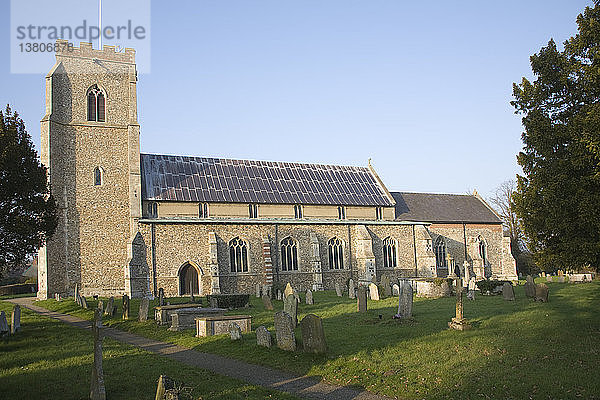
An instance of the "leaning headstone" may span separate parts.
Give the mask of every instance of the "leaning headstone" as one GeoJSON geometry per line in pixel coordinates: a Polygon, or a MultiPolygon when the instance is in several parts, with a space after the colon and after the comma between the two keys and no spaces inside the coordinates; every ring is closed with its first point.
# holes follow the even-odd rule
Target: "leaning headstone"
{"type": "Polygon", "coordinates": [[[271,334],[263,324],[256,329],[257,345],[269,348],[272,346],[272,338],[271,334]]]}
{"type": "Polygon", "coordinates": [[[348,292],[349,298],[352,299],[356,298],[355,290],[355,285],[353,279],[349,279],[348,292]]]}
{"type": "Polygon", "coordinates": [[[369,289],[370,299],[373,300],[379,300],[379,291],[377,285],[373,283],[372,283],[370,284],[369,285],[369,289]]]}
{"type": "Polygon", "coordinates": [[[340,286],[339,282],[335,282],[335,288],[336,294],[338,297],[342,297],[342,290],[340,286]]]}
{"type": "Polygon", "coordinates": [[[300,321],[303,346],[305,352],[321,354],[327,352],[327,348],[326,344],[324,331],[321,318],[313,314],[309,314],[300,321]]]}
{"type": "Polygon", "coordinates": [[[386,275],[384,275],[381,280],[381,282],[383,286],[384,291],[384,295],[385,297],[389,297],[392,295],[392,291],[391,284],[389,277],[386,275]]]}
{"type": "Polygon", "coordinates": [[[363,286],[359,286],[357,292],[357,311],[360,312],[366,312],[367,310],[367,289],[363,286]]]}
{"type": "Polygon", "coordinates": [[[111,296],[106,306],[106,308],[104,312],[104,315],[113,316],[114,314],[114,297],[111,296]]]}
{"type": "Polygon", "coordinates": [[[471,300],[475,300],[475,295],[476,285],[475,278],[473,277],[469,280],[468,289],[467,298],[471,300]]]}
{"type": "Polygon", "coordinates": [[[149,299],[147,298],[142,298],[140,302],[139,311],[139,321],[142,322],[146,322],[148,317],[149,299]]]}
{"type": "Polygon", "coordinates": [[[471,328],[470,324],[464,317],[463,294],[464,290],[462,284],[458,278],[456,293],[456,298],[457,296],[456,305],[456,315],[448,324],[449,328],[463,331],[471,328]]]}
{"type": "Polygon", "coordinates": [[[400,292],[400,288],[398,284],[393,284],[392,287],[392,294],[395,296],[399,296],[400,292]]]}
{"type": "Polygon", "coordinates": [[[263,294],[262,297],[263,304],[266,310],[273,310],[273,306],[271,302],[270,296],[266,295],[268,294],[263,294]]]}
{"type": "Polygon", "coordinates": [[[305,301],[307,305],[313,305],[314,303],[313,294],[311,290],[310,289],[306,291],[305,300],[305,301]]]}
{"type": "MultiPolygon", "coordinates": [[[[129,319],[130,309],[130,300],[128,295],[126,294],[124,294],[122,299],[123,307],[123,312],[122,317],[124,320],[128,320],[129,319]]],[[[159,288],[159,292],[160,294],[160,290],[159,288]]]]}
{"type": "Polygon", "coordinates": [[[84,309],[88,309],[88,305],[87,300],[84,296],[80,296],[80,299],[81,305],[84,309]]]}
{"type": "Polygon", "coordinates": [[[94,338],[94,357],[92,371],[92,375],[90,391],[90,400],[106,400],[106,394],[104,382],[102,362],[102,341],[103,337],[102,330],[103,329],[102,322],[102,310],[96,308],[94,315],[94,321],[92,325],[92,329],[94,338]]]}
{"type": "Polygon", "coordinates": [[[507,301],[513,301],[515,300],[515,296],[513,287],[510,283],[506,282],[505,282],[503,286],[502,292],[503,294],[503,299],[507,301]]]}
{"type": "Polygon", "coordinates": [[[283,293],[283,297],[284,299],[291,294],[295,293],[290,283],[288,282],[283,293]]]}
{"type": "Polygon", "coordinates": [[[256,285],[256,298],[260,298],[261,296],[261,285],[262,284],[258,283],[256,285]]]}
{"type": "Polygon", "coordinates": [[[5,313],[6,312],[2,311],[0,313],[0,337],[2,337],[7,338],[10,330],[8,324],[5,313]]]}
{"type": "Polygon", "coordinates": [[[535,301],[546,302],[548,302],[548,299],[549,289],[547,285],[543,283],[541,283],[535,285],[535,301]]]}
{"type": "Polygon", "coordinates": [[[11,317],[11,334],[14,334],[13,335],[20,330],[20,325],[21,309],[19,305],[14,305],[11,317]]]}
{"type": "Polygon", "coordinates": [[[291,317],[295,327],[297,324],[297,309],[298,303],[297,298],[293,295],[295,294],[290,294],[285,298],[283,307],[283,311],[285,311],[291,317]]]}
{"type": "Polygon", "coordinates": [[[159,302],[159,306],[161,306],[161,307],[165,305],[164,294],[164,290],[163,288],[159,288],[158,292],[159,302]]]}
{"type": "Polygon", "coordinates": [[[170,378],[162,374],[159,378],[155,398],[155,400],[164,400],[166,395],[167,391],[174,389],[175,385],[174,381],[170,378]]]}
{"type": "MultiPolygon", "coordinates": [[[[280,349],[290,351],[296,351],[296,346],[294,329],[295,325],[292,318],[288,313],[284,311],[276,312],[274,319],[274,323],[276,331],[276,337],[277,345],[280,349]]],[[[288,296],[289,298],[294,296],[288,296]]]]}
{"type": "Polygon", "coordinates": [[[277,289],[276,295],[276,299],[280,301],[283,299],[281,290],[277,289]]]}
{"type": "Polygon", "coordinates": [[[526,280],[525,286],[524,287],[525,291],[525,295],[530,298],[534,298],[535,296],[535,284],[531,275],[527,275],[526,280]]]}
{"type": "Polygon", "coordinates": [[[242,334],[241,329],[237,323],[233,322],[229,324],[229,332],[231,340],[234,341],[241,340],[242,338],[242,334]]]}
{"type": "Polygon", "coordinates": [[[412,318],[413,296],[413,290],[411,285],[407,282],[403,282],[399,289],[399,300],[398,311],[394,318],[404,319],[405,318],[412,318]]]}

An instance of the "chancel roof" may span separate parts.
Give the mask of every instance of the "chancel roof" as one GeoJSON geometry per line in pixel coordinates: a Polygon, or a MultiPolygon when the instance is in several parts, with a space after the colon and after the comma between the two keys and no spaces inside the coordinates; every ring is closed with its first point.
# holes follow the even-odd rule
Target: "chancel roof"
{"type": "Polygon", "coordinates": [[[396,203],[395,210],[396,220],[405,221],[414,221],[438,223],[501,223],[500,219],[476,196],[470,195],[395,192],[394,192],[390,192],[396,203]]]}
{"type": "Polygon", "coordinates": [[[147,200],[180,201],[187,202],[221,202],[246,203],[348,205],[365,206],[393,206],[394,204],[374,174],[366,167],[362,167],[228,159],[148,154],[141,154],[142,199],[147,200]]]}

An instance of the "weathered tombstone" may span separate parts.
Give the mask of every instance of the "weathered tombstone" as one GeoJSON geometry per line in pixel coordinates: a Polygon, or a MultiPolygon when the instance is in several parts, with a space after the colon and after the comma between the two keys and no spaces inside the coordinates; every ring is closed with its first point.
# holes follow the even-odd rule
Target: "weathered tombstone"
{"type": "Polygon", "coordinates": [[[306,291],[305,300],[305,301],[307,305],[313,305],[314,303],[313,294],[311,290],[310,289],[306,291]]]}
{"type": "Polygon", "coordinates": [[[357,311],[360,312],[366,312],[367,310],[367,289],[363,286],[359,286],[357,292],[357,311]]]}
{"type": "Polygon", "coordinates": [[[55,293],[55,301],[59,302],[61,301],[61,297],[60,293],[55,293]]]}
{"type": "Polygon", "coordinates": [[[288,282],[283,293],[283,297],[284,299],[288,297],[289,295],[294,293],[294,291],[290,283],[288,282]]]}
{"type": "Polygon", "coordinates": [[[102,312],[103,310],[103,302],[100,298],[100,300],[98,300],[97,309],[101,310],[102,312]]]}
{"type": "Polygon", "coordinates": [[[553,277],[551,275],[547,275],[546,278],[547,282],[551,282],[553,281],[553,277]]]}
{"type": "Polygon", "coordinates": [[[272,345],[272,337],[270,333],[264,325],[261,325],[256,329],[257,345],[270,348],[272,345]]]}
{"type": "Polygon", "coordinates": [[[298,292],[294,289],[293,294],[295,296],[298,303],[301,303],[301,300],[298,292]]]}
{"type": "Polygon", "coordinates": [[[149,299],[147,298],[142,298],[140,302],[139,311],[139,321],[142,322],[146,322],[148,317],[149,299]]]}
{"type": "Polygon", "coordinates": [[[112,316],[114,315],[114,297],[111,296],[109,299],[105,309],[104,312],[105,315],[112,316]]]}
{"type": "Polygon", "coordinates": [[[262,297],[263,304],[266,310],[273,310],[273,306],[271,302],[270,296],[266,295],[268,294],[263,294],[262,297]]]}
{"type": "Polygon", "coordinates": [[[475,293],[476,285],[475,278],[473,277],[469,280],[468,289],[467,298],[471,300],[475,300],[475,293]]]}
{"type": "Polygon", "coordinates": [[[349,298],[352,299],[356,298],[355,290],[355,285],[353,279],[349,279],[348,292],[349,298]]]}
{"type": "Polygon", "coordinates": [[[88,309],[88,305],[87,300],[84,296],[80,296],[80,299],[81,305],[84,309],[88,309]]]}
{"type": "Polygon", "coordinates": [[[527,275],[526,280],[525,286],[524,287],[525,291],[525,295],[530,298],[534,298],[535,296],[535,284],[533,279],[531,275],[527,275]]]}
{"type": "Polygon", "coordinates": [[[463,331],[471,328],[470,323],[464,318],[463,293],[464,290],[459,278],[456,287],[456,298],[457,296],[456,305],[456,315],[448,324],[449,328],[463,331]]]}
{"type": "Polygon", "coordinates": [[[369,284],[369,292],[371,300],[379,300],[379,291],[377,285],[373,283],[369,284]]]}
{"type": "Polygon", "coordinates": [[[392,287],[392,294],[395,296],[399,296],[400,292],[400,288],[398,284],[393,284],[392,287]]]}
{"type": "MultiPolygon", "coordinates": [[[[280,349],[290,351],[296,351],[296,346],[294,329],[295,325],[292,318],[288,313],[284,311],[280,311],[275,314],[274,319],[274,323],[276,331],[276,337],[277,345],[280,349]]],[[[293,297],[294,296],[288,296],[288,298],[293,297]]]]}
{"type": "Polygon", "coordinates": [[[342,297],[342,290],[340,286],[339,282],[335,282],[335,288],[336,294],[338,297],[342,297]]]}
{"type": "Polygon", "coordinates": [[[102,329],[103,329],[102,322],[102,309],[96,309],[94,313],[94,321],[92,325],[92,329],[94,338],[94,358],[92,370],[92,375],[90,393],[90,400],[106,400],[106,394],[104,382],[102,362],[102,342],[103,338],[102,329]]]}
{"type": "Polygon", "coordinates": [[[296,326],[298,322],[297,321],[297,309],[298,303],[297,298],[293,295],[295,294],[290,294],[285,298],[284,302],[283,311],[285,311],[291,317],[294,324],[294,326],[296,326]]]}
{"type": "Polygon", "coordinates": [[[11,334],[14,334],[13,335],[20,330],[20,325],[21,309],[19,305],[14,305],[11,317],[11,334]]]}
{"type": "Polygon", "coordinates": [[[261,285],[262,284],[258,283],[256,285],[256,298],[260,298],[261,296],[261,285]]]}
{"type": "Polygon", "coordinates": [[[408,318],[412,318],[413,295],[413,291],[412,287],[409,282],[402,282],[402,284],[399,288],[399,300],[398,311],[394,318],[400,318],[398,319],[408,318]]]}
{"type": "Polygon", "coordinates": [[[386,275],[384,275],[381,280],[382,286],[383,284],[384,295],[385,297],[389,297],[392,295],[392,291],[391,284],[389,277],[386,275]]]}
{"type": "Polygon", "coordinates": [[[276,299],[280,301],[281,301],[283,297],[282,298],[282,294],[281,290],[277,289],[276,295],[276,299]]]}
{"type": "MultiPolygon", "coordinates": [[[[122,317],[124,320],[128,320],[129,319],[130,309],[130,300],[128,295],[126,294],[124,294],[122,299],[123,307],[123,312],[122,317]]],[[[159,292],[160,294],[160,290],[159,288],[159,292]]]]}
{"type": "Polygon", "coordinates": [[[535,285],[535,301],[546,302],[548,302],[548,299],[549,289],[547,285],[543,283],[541,283],[535,285]]]}
{"type": "Polygon", "coordinates": [[[327,348],[326,344],[324,331],[321,318],[313,314],[309,314],[300,321],[303,346],[305,352],[321,354],[327,352],[327,348]]]}
{"type": "Polygon", "coordinates": [[[159,302],[159,306],[163,306],[165,305],[164,296],[164,290],[163,288],[159,288],[158,291],[159,302]]]}
{"type": "Polygon", "coordinates": [[[515,299],[514,291],[513,287],[510,283],[506,282],[505,282],[503,286],[503,290],[502,291],[503,295],[503,299],[507,301],[514,301],[515,299]]]}
{"type": "Polygon", "coordinates": [[[164,400],[167,391],[174,389],[175,384],[173,380],[165,375],[161,375],[159,378],[155,398],[155,400],[164,400]]]}
{"type": "Polygon", "coordinates": [[[233,322],[231,323],[230,323],[228,328],[231,340],[234,341],[241,340],[242,338],[242,334],[241,329],[237,323],[233,322]]]}
{"type": "Polygon", "coordinates": [[[546,277],[546,273],[544,272],[542,272],[541,275],[542,277],[546,277]]]}
{"type": "Polygon", "coordinates": [[[4,311],[0,311],[0,337],[5,338],[3,339],[8,340],[8,336],[10,331],[9,328],[7,319],[4,311]]]}

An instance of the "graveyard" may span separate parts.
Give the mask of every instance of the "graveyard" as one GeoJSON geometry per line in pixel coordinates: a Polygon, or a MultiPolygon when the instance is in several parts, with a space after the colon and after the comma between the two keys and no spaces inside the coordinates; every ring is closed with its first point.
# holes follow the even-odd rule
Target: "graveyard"
{"type": "MultiPolygon", "coordinates": [[[[115,299],[116,311],[114,316],[103,316],[105,325],[147,337],[278,369],[319,377],[330,383],[346,386],[354,386],[394,398],[478,398],[483,397],[506,398],[590,398],[600,393],[600,382],[592,373],[600,359],[595,343],[600,331],[600,282],[577,284],[548,282],[549,302],[538,302],[525,296],[524,280],[514,288],[515,301],[505,301],[502,295],[485,296],[477,292],[473,301],[464,296],[464,315],[472,329],[461,331],[448,329],[448,323],[455,315],[456,297],[432,299],[414,297],[412,319],[393,319],[398,310],[398,296],[383,297],[380,301],[368,300],[367,312],[357,312],[357,300],[338,296],[335,291],[313,292],[314,304],[305,305],[305,293],[299,293],[298,322],[311,313],[321,318],[327,346],[326,354],[307,353],[303,350],[301,326],[295,328],[296,351],[285,351],[274,345],[270,348],[256,345],[256,329],[264,325],[275,341],[274,314],[283,310],[283,301],[272,300],[273,311],[266,309],[262,299],[251,295],[249,307],[227,311],[226,315],[251,315],[252,332],[241,333],[241,340],[232,341],[229,335],[196,337],[193,329],[175,332],[155,323],[152,311],[145,323],[138,320],[139,299],[130,299],[130,320],[123,320],[121,299],[115,299]]],[[[45,308],[82,317],[91,320],[98,301],[88,297],[89,309],[82,309],[71,299],[36,301],[45,308]]],[[[115,342],[107,341],[104,376],[109,388],[120,373],[110,369],[112,354],[119,351],[135,353],[131,348],[121,350],[115,342]]],[[[155,389],[158,376],[169,372],[166,359],[149,366],[143,386],[148,393],[155,389]]],[[[81,355],[84,366],[82,385],[87,388],[92,357],[91,350],[81,355]]],[[[64,328],[63,340],[90,333],[71,334],[72,328],[64,328]]],[[[184,382],[189,379],[189,374],[176,372],[170,377],[184,382]]],[[[28,372],[11,370],[15,379],[27,379],[28,372]]],[[[171,304],[187,302],[190,298],[167,298],[171,304]]],[[[159,302],[153,299],[148,306],[152,310],[159,302]]],[[[52,340],[60,340],[61,333],[54,332],[52,340]]],[[[41,330],[37,334],[42,337],[47,333],[41,330]]],[[[65,374],[67,367],[59,367],[65,374]]],[[[202,385],[194,378],[194,385],[202,385]]]]}

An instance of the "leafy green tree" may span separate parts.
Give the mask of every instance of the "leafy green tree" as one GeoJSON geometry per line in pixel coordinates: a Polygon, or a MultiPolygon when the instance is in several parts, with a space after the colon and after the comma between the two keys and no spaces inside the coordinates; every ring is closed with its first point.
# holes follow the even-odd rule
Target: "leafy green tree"
{"type": "Polygon", "coordinates": [[[37,250],[54,231],[56,224],[55,202],[50,195],[47,181],[46,168],[40,163],[30,137],[21,118],[7,106],[5,112],[0,111],[0,277],[10,269],[23,264],[26,258],[37,250]]]}
{"type": "Polygon", "coordinates": [[[552,40],[536,54],[531,57],[531,67],[536,79],[532,82],[524,78],[520,84],[513,84],[514,101],[510,103],[515,107],[517,113],[523,115],[524,132],[522,136],[524,147],[517,157],[518,163],[523,167],[524,176],[518,176],[518,187],[513,199],[516,213],[522,221],[525,235],[529,238],[535,261],[543,270],[553,270],[557,268],[580,268],[591,267],[598,270],[600,260],[600,5],[586,8],[577,18],[578,34],[566,41],[562,52],[552,40]]]}

